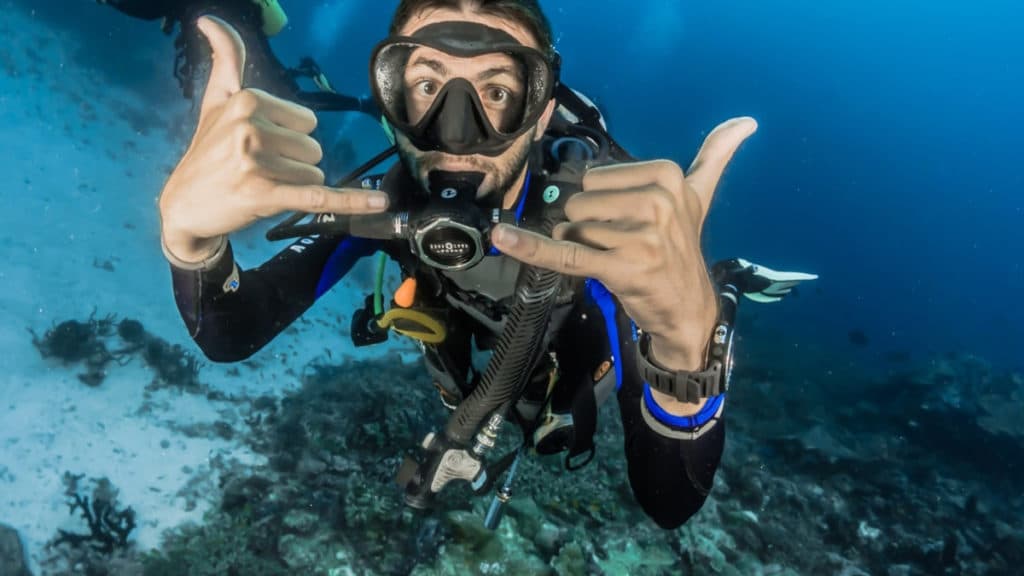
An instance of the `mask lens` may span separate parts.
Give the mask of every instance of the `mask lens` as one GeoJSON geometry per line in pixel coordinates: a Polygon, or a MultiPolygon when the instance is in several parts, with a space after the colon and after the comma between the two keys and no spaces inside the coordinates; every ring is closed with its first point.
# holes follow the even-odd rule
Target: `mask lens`
{"type": "Polygon", "coordinates": [[[463,79],[469,84],[478,116],[483,116],[497,135],[510,138],[534,120],[533,116],[549,97],[551,78],[547,64],[541,56],[528,49],[491,52],[471,56],[459,57],[429,46],[408,42],[395,42],[384,46],[376,52],[372,67],[374,87],[384,112],[392,122],[405,129],[418,126],[440,106],[466,106],[466,98],[449,98],[450,92],[446,90],[452,80],[463,79]]]}

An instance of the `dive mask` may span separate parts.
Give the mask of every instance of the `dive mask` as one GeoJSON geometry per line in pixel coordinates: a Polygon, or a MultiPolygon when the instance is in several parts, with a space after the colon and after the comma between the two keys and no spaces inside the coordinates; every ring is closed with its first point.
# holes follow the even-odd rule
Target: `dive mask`
{"type": "Polygon", "coordinates": [[[557,61],[553,63],[540,51],[524,45],[506,32],[477,23],[454,21],[428,25],[407,36],[392,36],[377,45],[371,57],[370,79],[373,95],[387,122],[404,135],[420,150],[462,154],[499,155],[537,122],[553,95],[558,78],[557,61]]]}

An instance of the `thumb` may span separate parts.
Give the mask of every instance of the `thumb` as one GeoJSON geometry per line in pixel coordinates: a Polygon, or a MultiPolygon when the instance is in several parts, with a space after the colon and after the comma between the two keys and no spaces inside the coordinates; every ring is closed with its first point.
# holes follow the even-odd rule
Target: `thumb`
{"type": "Polygon", "coordinates": [[[212,54],[212,64],[200,111],[200,123],[210,110],[220,106],[234,94],[241,90],[246,56],[245,46],[238,32],[224,20],[206,14],[197,20],[197,26],[210,43],[212,54]]]}
{"type": "Polygon", "coordinates": [[[757,130],[758,124],[752,117],[738,117],[719,124],[707,137],[687,173],[686,179],[700,197],[705,210],[709,207],[714,193],[722,174],[740,145],[757,130]]]}

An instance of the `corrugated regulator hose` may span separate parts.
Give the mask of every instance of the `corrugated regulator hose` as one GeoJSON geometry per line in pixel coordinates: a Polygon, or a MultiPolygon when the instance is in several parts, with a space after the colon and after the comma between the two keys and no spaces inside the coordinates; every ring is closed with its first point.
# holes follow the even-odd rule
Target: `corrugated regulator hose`
{"type": "MultiPolygon", "coordinates": [[[[468,444],[488,416],[505,405],[510,405],[522,394],[539,357],[544,352],[541,348],[560,284],[561,273],[532,266],[523,266],[517,284],[516,299],[481,381],[473,391],[458,407],[446,424],[445,435],[449,441],[464,446],[468,444]]],[[[538,232],[549,237],[560,218],[545,217],[538,232]]]]}

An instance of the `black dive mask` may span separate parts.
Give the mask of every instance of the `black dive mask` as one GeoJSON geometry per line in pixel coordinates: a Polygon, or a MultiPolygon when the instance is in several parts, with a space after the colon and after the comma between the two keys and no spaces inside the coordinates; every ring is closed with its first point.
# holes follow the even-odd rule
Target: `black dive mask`
{"type": "Polygon", "coordinates": [[[496,156],[507,150],[513,141],[535,125],[552,97],[558,75],[557,62],[553,64],[539,51],[522,44],[506,32],[476,22],[441,22],[426,26],[409,36],[389,37],[375,48],[371,59],[370,82],[375,100],[389,123],[408,138],[413,145],[422,151],[439,151],[454,154],[477,154],[496,156]]]}

